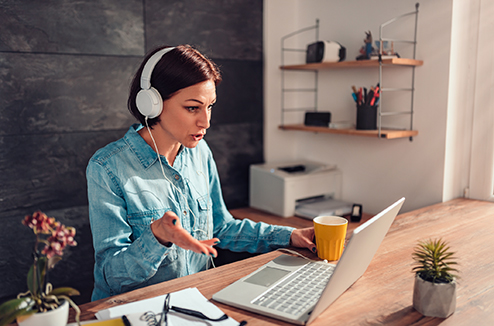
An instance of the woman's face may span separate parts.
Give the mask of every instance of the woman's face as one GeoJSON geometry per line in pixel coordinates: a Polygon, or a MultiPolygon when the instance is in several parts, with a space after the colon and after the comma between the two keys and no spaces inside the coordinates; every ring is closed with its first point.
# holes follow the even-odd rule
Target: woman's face
{"type": "Polygon", "coordinates": [[[210,125],[211,111],[212,107],[216,100],[216,88],[213,80],[208,80],[180,90],[174,95],[163,103],[163,110],[160,116],[160,122],[156,125],[161,128],[168,140],[174,143],[178,142],[188,148],[194,148],[203,137],[210,125]]]}

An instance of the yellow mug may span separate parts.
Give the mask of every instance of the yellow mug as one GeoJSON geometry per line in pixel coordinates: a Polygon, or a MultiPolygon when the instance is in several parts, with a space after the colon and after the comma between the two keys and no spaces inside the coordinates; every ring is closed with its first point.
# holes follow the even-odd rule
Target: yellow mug
{"type": "Polygon", "coordinates": [[[347,228],[348,220],[345,218],[337,216],[319,216],[313,219],[318,257],[330,261],[338,260],[341,256],[343,251],[347,228]]]}

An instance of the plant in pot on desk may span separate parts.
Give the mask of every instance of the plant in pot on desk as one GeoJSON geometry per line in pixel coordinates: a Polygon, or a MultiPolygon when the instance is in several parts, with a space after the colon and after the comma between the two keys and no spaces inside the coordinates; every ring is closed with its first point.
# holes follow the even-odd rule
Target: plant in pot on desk
{"type": "Polygon", "coordinates": [[[53,289],[51,283],[47,282],[47,273],[56,263],[62,259],[63,251],[66,246],[76,246],[74,238],[76,230],[72,227],[67,227],[38,210],[32,215],[27,215],[21,223],[32,229],[36,237],[33,255],[34,261],[27,275],[27,292],[19,294],[16,299],[10,300],[0,305],[0,326],[6,325],[16,320],[20,326],[42,326],[47,325],[51,326],[66,325],[68,320],[69,303],[76,311],[76,319],[79,323],[80,311],[76,304],[68,297],[72,295],[79,295],[78,291],[72,288],[64,287],[53,289]]]}
{"type": "Polygon", "coordinates": [[[450,249],[446,242],[441,239],[421,242],[417,245],[412,255],[416,266],[412,269],[416,274],[413,295],[413,307],[424,316],[445,318],[451,315],[455,311],[456,305],[456,281],[457,277],[454,273],[459,272],[451,266],[457,264],[450,249]]]}

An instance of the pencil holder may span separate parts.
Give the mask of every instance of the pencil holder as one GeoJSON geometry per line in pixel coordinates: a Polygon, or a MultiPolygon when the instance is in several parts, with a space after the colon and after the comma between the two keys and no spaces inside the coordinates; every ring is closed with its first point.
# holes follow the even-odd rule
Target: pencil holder
{"type": "Polygon", "coordinates": [[[377,105],[372,106],[367,104],[357,105],[357,113],[356,130],[377,130],[377,105]]]}

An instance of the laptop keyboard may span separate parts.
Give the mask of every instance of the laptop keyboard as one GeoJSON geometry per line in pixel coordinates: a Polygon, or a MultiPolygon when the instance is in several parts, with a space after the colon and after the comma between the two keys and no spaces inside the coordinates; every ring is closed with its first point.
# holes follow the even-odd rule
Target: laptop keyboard
{"type": "Polygon", "coordinates": [[[335,265],[316,263],[309,263],[298,270],[283,281],[267,291],[257,298],[253,303],[257,305],[270,308],[296,316],[312,306],[317,302],[326,284],[334,269],[335,265]]]}

